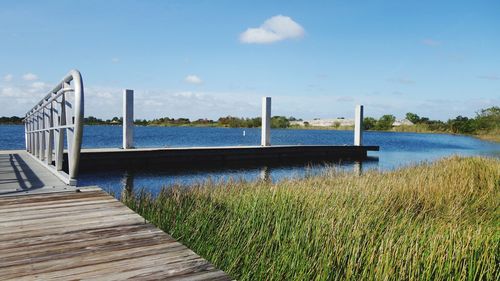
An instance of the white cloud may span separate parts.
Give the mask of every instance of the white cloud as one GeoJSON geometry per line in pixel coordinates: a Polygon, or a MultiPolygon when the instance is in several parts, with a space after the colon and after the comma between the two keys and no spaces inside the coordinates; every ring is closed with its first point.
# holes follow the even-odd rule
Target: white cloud
{"type": "Polygon", "coordinates": [[[194,84],[198,85],[203,83],[202,79],[200,78],[196,75],[189,75],[185,77],[184,81],[191,84],[194,84]]]}
{"type": "Polygon", "coordinates": [[[23,80],[28,81],[33,81],[38,79],[38,76],[32,73],[27,73],[22,76],[23,80]]]}
{"type": "Polygon", "coordinates": [[[5,87],[1,88],[0,95],[0,97],[19,98],[33,98],[33,102],[33,103],[37,102],[34,99],[36,98],[32,93],[32,89],[29,87],[21,86],[23,87],[12,86],[14,87],[8,86],[10,87],[5,87]]]}
{"type": "Polygon", "coordinates": [[[304,36],[305,32],[304,28],[301,25],[294,21],[289,17],[281,15],[277,15],[266,20],[260,27],[256,28],[249,28],[244,32],[240,34],[240,42],[245,43],[266,44],[284,40],[289,39],[300,38],[304,36]]]}
{"type": "Polygon", "coordinates": [[[115,64],[120,62],[120,59],[115,57],[116,58],[112,58],[111,61],[112,63],[116,63],[115,64]]]}
{"type": "Polygon", "coordinates": [[[47,88],[48,86],[45,82],[37,81],[38,82],[33,82],[31,85],[32,88],[34,89],[41,90],[47,88]]]}
{"type": "Polygon", "coordinates": [[[2,88],[1,94],[0,96],[7,97],[15,97],[19,95],[19,91],[18,93],[17,89],[10,87],[5,87],[7,88],[2,88]]]}
{"type": "Polygon", "coordinates": [[[52,89],[51,85],[41,81],[36,81],[26,86],[24,90],[32,94],[34,95],[32,96],[39,97],[40,99],[45,95],[46,95],[48,91],[52,89]]]}
{"type": "Polygon", "coordinates": [[[113,94],[110,92],[102,91],[104,92],[97,92],[95,93],[95,97],[97,97],[101,99],[111,99],[113,98],[113,94]]]}
{"type": "Polygon", "coordinates": [[[8,74],[4,76],[3,79],[5,82],[9,82],[13,80],[13,76],[12,74],[8,74]]]}
{"type": "Polygon", "coordinates": [[[148,106],[157,107],[164,106],[164,103],[160,101],[154,100],[144,100],[143,103],[144,105],[150,107],[148,106]]]}

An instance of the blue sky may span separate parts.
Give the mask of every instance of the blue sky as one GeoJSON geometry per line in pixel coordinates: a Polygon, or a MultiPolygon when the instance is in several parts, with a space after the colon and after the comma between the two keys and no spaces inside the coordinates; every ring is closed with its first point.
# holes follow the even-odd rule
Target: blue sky
{"type": "Polygon", "coordinates": [[[83,73],[86,92],[86,114],[107,118],[121,113],[121,89],[132,88],[136,93],[136,118],[172,117],[211,118],[228,115],[252,117],[260,115],[260,97],[273,96],[273,114],[306,118],[353,117],[355,104],[365,104],[365,115],[377,117],[390,113],[402,118],[407,111],[434,118],[446,119],[461,115],[472,116],[479,109],[500,104],[500,1],[178,1],[0,1],[0,115],[22,115],[73,67],[83,73]]]}

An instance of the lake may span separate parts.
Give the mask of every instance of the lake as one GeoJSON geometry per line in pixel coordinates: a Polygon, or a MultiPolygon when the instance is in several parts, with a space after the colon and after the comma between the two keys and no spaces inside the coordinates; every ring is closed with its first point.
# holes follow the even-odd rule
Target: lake
{"type": "MultiPolygon", "coordinates": [[[[284,178],[301,177],[317,174],[332,167],[344,170],[353,170],[357,171],[369,169],[389,170],[425,161],[432,161],[446,156],[457,155],[476,155],[500,157],[500,144],[480,140],[470,137],[441,134],[398,133],[392,132],[364,132],[364,145],[380,145],[380,152],[369,152],[370,160],[362,163],[330,163],[296,166],[263,167],[239,169],[197,170],[139,171],[129,172],[125,171],[88,173],[81,173],[79,180],[81,186],[96,185],[119,194],[125,186],[136,189],[145,188],[155,193],[163,186],[175,184],[187,185],[210,179],[216,181],[232,178],[249,180],[262,179],[277,181],[284,178]]],[[[135,147],[171,147],[260,145],[260,128],[253,129],[245,128],[209,128],[187,127],[149,127],[137,126],[135,130],[135,147]]],[[[313,130],[271,129],[271,142],[275,145],[293,144],[324,145],[351,145],[353,141],[353,131],[313,130]]],[[[120,147],[122,139],[122,126],[84,126],[83,148],[110,147],[120,147]]],[[[24,149],[24,127],[17,125],[0,125],[0,149],[24,149]]]]}

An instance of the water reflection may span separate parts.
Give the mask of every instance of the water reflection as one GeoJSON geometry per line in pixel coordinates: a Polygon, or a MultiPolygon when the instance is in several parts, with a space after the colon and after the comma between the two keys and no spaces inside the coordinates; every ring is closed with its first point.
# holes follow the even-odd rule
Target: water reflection
{"type": "Polygon", "coordinates": [[[262,166],[264,167],[261,167],[259,175],[260,180],[264,182],[272,182],[271,171],[270,167],[266,166],[262,166]]]}
{"type": "Polygon", "coordinates": [[[162,188],[176,186],[174,185],[190,186],[210,180],[214,182],[222,182],[232,179],[250,181],[277,182],[284,179],[299,178],[303,178],[322,174],[332,168],[352,172],[358,176],[368,169],[377,169],[379,165],[377,157],[370,156],[366,160],[355,162],[354,161],[312,162],[305,164],[290,163],[290,162],[278,164],[260,165],[247,165],[242,167],[229,166],[225,167],[198,169],[190,169],[182,168],[172,169],[168,168],[151,170],[152,169],[122,170],[110,170],[103,172],[81,173],[79,183],[80,186],[97,185],[105,190],[110,191],[118,197],[123,196],[130,196],[143,189],[158,195],[162,188]]]}
{"type": "Polygon", "coordinates": [[[363,169],[363,165],[362,161],[355,161],[353,164],[353,173],[359,176],[361,176],[363,171],[362,171],[363,169]]]}
{"type": "Polygon", "coordinates": [[[132,171],[126,171],[123,176],[122,183],[123,188],[121,189],[123,194],[121,195],[125,197],[125,198],[133,196],[134,188],[134,172],[132,171]]]}

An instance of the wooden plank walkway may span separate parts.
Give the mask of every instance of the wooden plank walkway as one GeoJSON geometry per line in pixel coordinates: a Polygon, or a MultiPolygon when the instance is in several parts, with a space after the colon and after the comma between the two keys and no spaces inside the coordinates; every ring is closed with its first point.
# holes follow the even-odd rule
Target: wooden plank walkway
{"type": "Polygon", "coordinates": [[[0,198],[0,280],[120,280],[129,279],[152,280],[231,280],[227,275],[165,233],[146,221],[113,197],[96,187],[81,188],[77,190],[64,190],[54,191],[52,185],[46,187],[46,183],[56,184],[57,177],[36,173],[39,163],[24,162],[26,156],[21,152],[17,152],[8,157],[1,158],[0,174],[7,175],[4,181],[0,181],[0,190],[7,190],[0,198]],[[16,193],[11,190],[16,186],[11,175],[15,176],[19,186],[29,186],[33,181],[36,192],[23,189],[16,193]],[[8,171],[7,158],[11,169],[21,169],[18,171],[8,171]],[[33,174],[22,170],[28,167],[33,174]],[[32,180],[35,175],[39,180],[32,180]]]}

